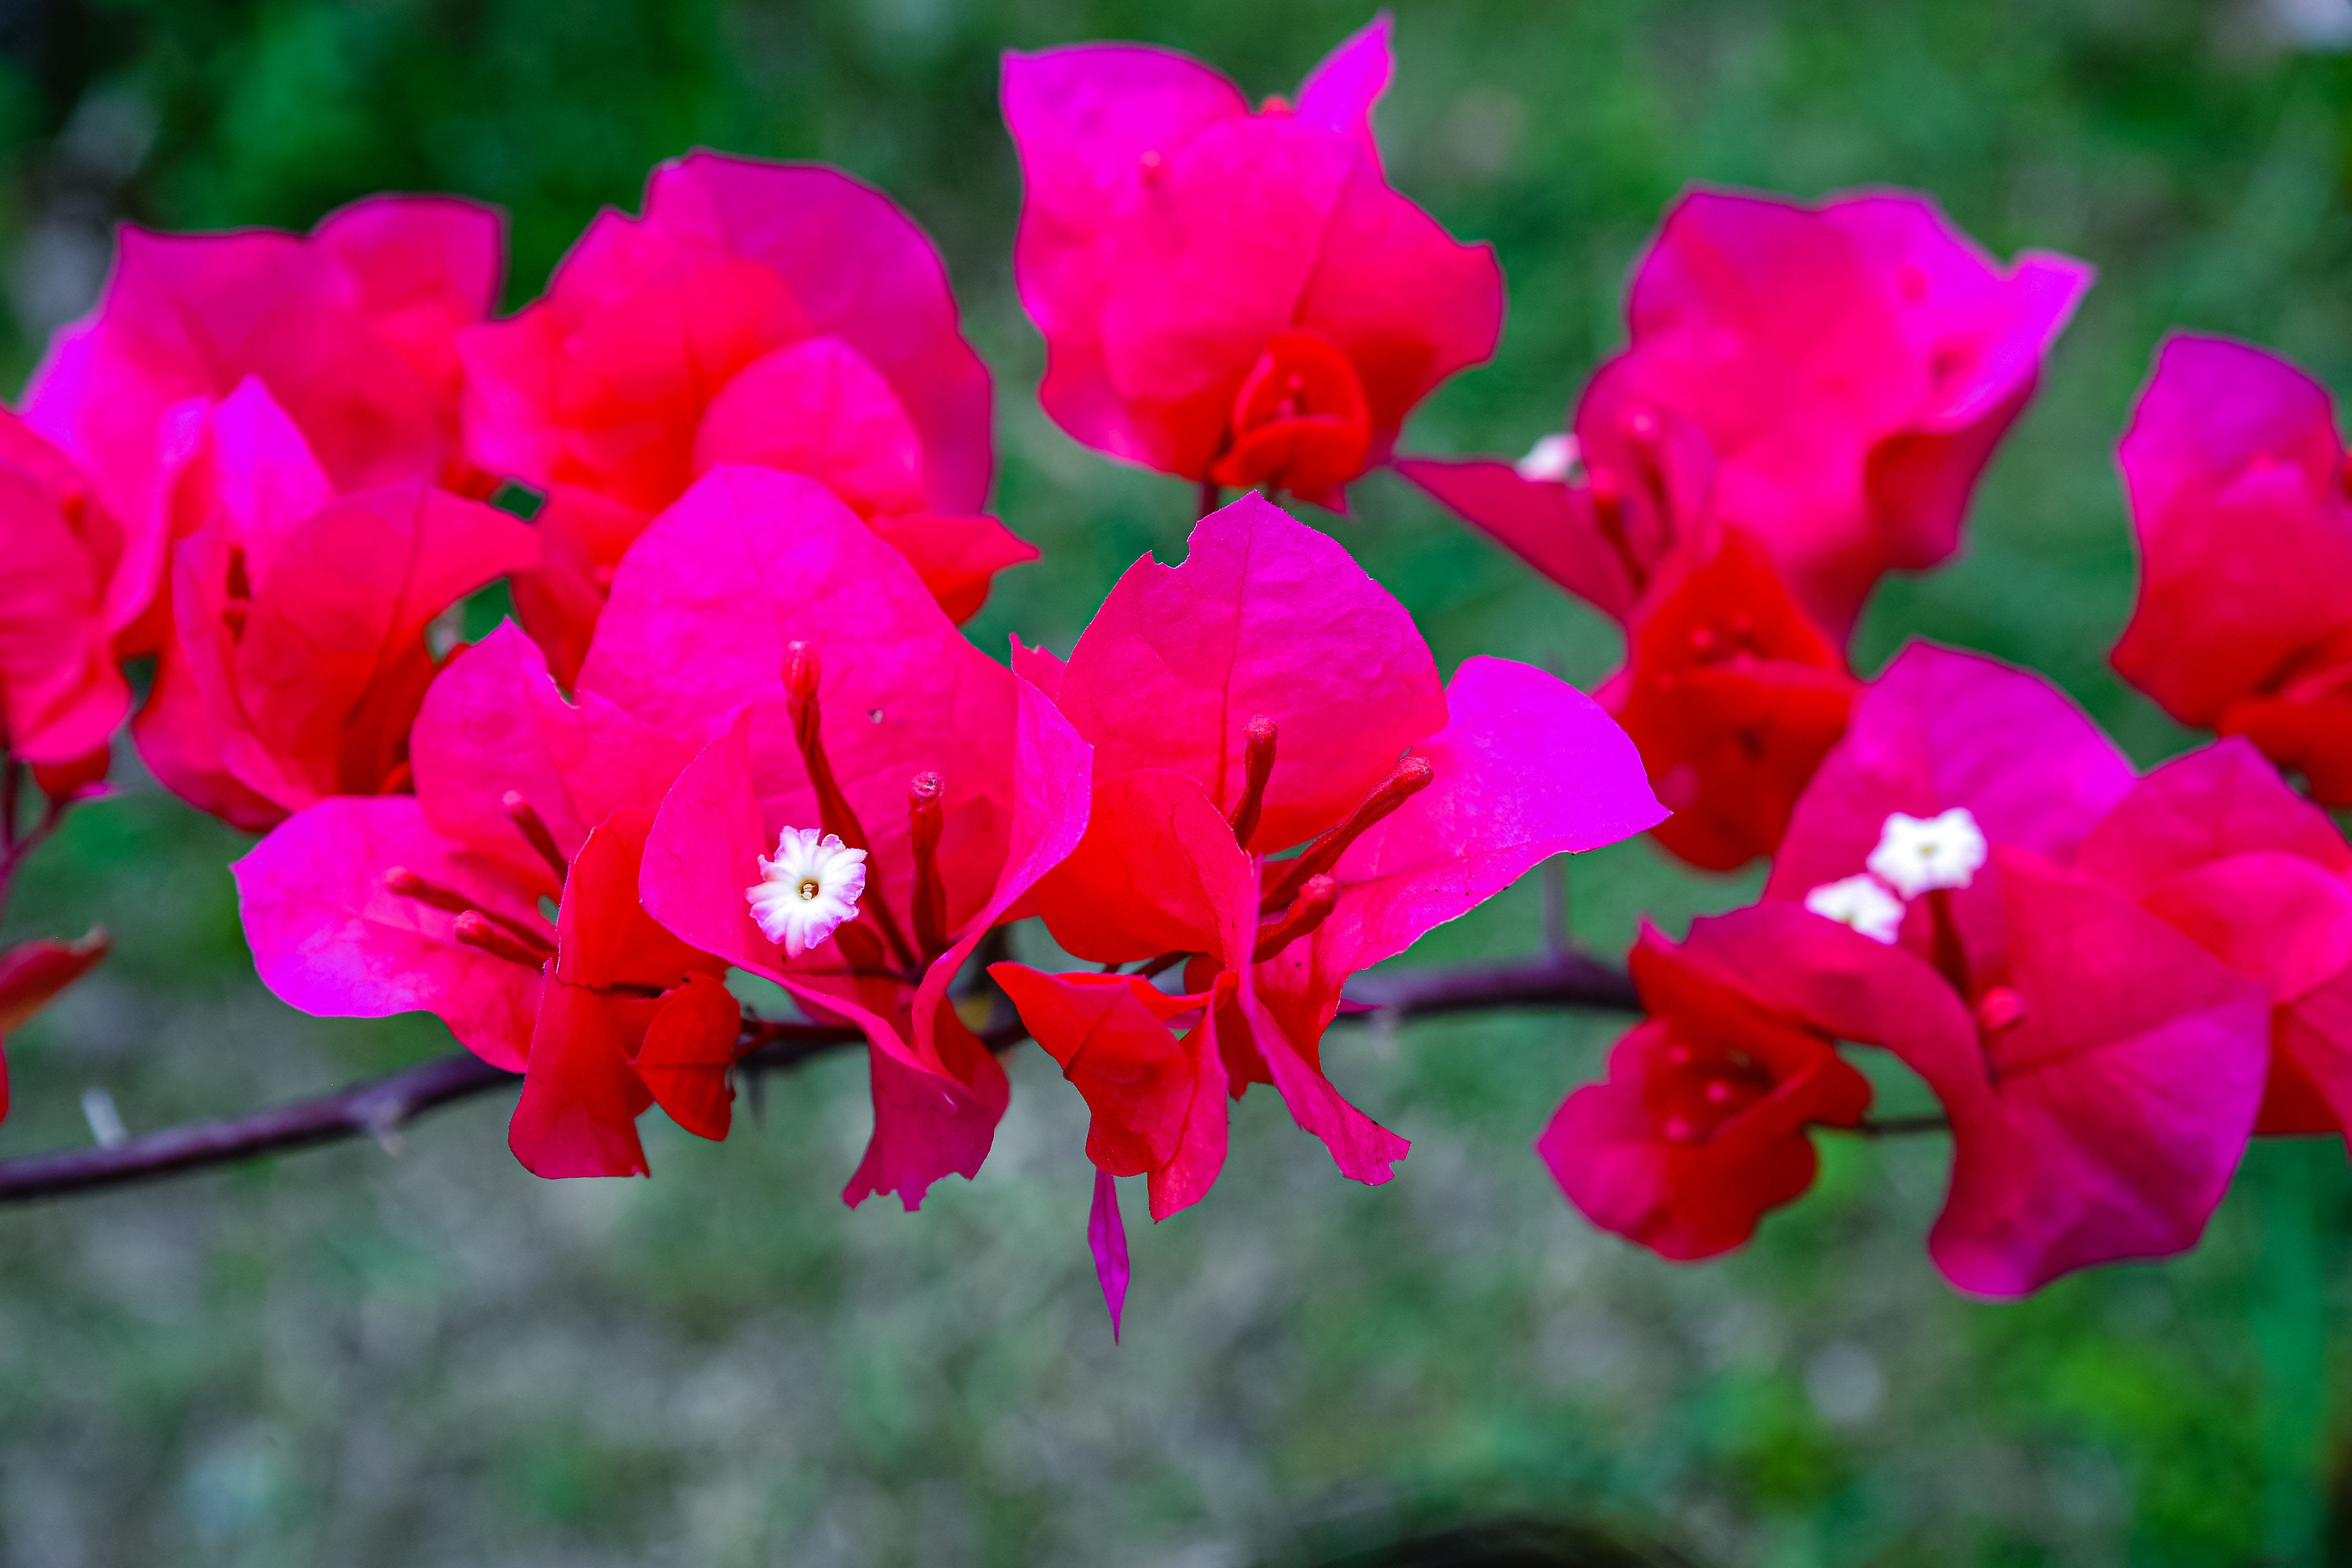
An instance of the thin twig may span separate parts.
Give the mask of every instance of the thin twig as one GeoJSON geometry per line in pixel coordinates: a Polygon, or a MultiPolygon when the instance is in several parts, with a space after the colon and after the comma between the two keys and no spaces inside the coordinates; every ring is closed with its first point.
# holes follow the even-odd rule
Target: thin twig
{"type": "MultiPolygon", "coordinates": [[[[461,1050],[333,1093],[242,1115],[184,1123],[108,1147],[81,1147],[0,1160],[0,1205],[127,1184],[363,1135],[391,1145],[401,1126],[432,1109],[520,1082],[520,1078],[461,1050]]],[[[1359,976],[1347,991],[1348,1000],[1369,1011],[1397,1019],[1475,1010],[1553,1006],[1639,1010],[1633,988],[1623,972],[1586,955],[1571,952],[1497,965],[1410,969],[1359,976]]],[[[738,1070],[752,1075],[791,1067],[861,1040],[860,1032],[847,1026],[754,1020],[747,1025],[738,1070]]],[[[1016,1017],[992,1021],[979,1037],[993,1051],[1008,1049],[1028,1037],[1016,1017]]]]}
{"type": "Polygon", "coordinates": [[[1835,1131],[1848,1131],[1865,1138],[1907,1136],[1950,1131],[1949,1120],[1940,1112],[1866,1120],[1849,1129],[1830,1129],[1835,1131]]]}

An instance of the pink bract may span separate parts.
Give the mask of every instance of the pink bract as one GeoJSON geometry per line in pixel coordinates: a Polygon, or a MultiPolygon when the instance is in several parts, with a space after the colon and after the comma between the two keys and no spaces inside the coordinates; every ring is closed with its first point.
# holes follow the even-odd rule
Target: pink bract
{"type": "Polygon", "coordinates": [[[2184,723],[2248,735],[2276,763],[2304,773],[2323,805],[2352,804],[2352,503],[2344,488],[2347,459],[2326,387],[2278,354],[2229,340],[2181,333],[2163,342],[2117,451],[2142,556],[2138,604],[2112,655],[2116,671],[2184,723]]]}
{"type": "Polygon", "coordinates": [[[2091,282],[2092,268],[2069,258],[2031,250],[2005,268],[1958,230],[1929,197],[1895,191],[1836,196],[1816,205],[1745,193],[1696,189],[1674,205],[1635,269],[1627,301],[1628,346],[1597,372],[1572,420],[1583,477],[1520,476],[1500,462],[1414,461],[1404,471],[1548,574],[1622,618],[1677,542],[1716,519],[1764,541],[1801,600],[1836,638],[1846,637],[1872,586],[1886,570],[1931,567],[1954,552],[1975,480],[2034,390],[2043,358],[2091,282]]]}
{"type": "Polygon", "coordinates": [[[961,334],[943,262],[912,219],[886,195],[828,166],[766,162],[698,151],[658,165],[647,178],[641,216],[603,212],[557,268],[545,296],[509,319],[471,329],[459,340],[467,372],[465,430],[477,462],[548,492],[549,565],[517,584],[518,611],[564,677],[575,672],[622,552],[656,511],[677,500],[695,479],[722,464],[754,464],[813,476],[902,548],[945,605],[971,614],[994,571],[1035,555],[993,519],[982,517],[992,465],[990,375],[961,334]]]}
{"type": "Polygon", "coordinates": [[[781,983],[818,1016],[853,1020],[869,1039],[876,1131],[845,1198],[894,1191],[910,1210],[947,1172],[977,1173],[1009,1095],[1002,1068],[952,1008],[946,988],[982,937],[1076,842],[1087,818],[1090,752],[1048,700],[962,638],[906,563],[825,489],[804,478],[755,468],[721,468],[706,476],[649,528],[624,562],[581,677],[582,689],[604,694],[667,730],[708,741],[664,802],[647,849],[641,889],[646,910],[684,941],[781,983]],[[800,958],[791,960],[753,924],[744,895],[785,826],[844,832],[870,851],[862,915],[800,958]],[[934,885],[919,872],[909,786],[926,773],[939,775],[941,816],[934,885]],[[800,743],[787,660],[814,660],[814,753],[800,743]],[[913,916],[928,884],[940,892],[938,945],[923,941],[913,916]],[[858,826],[838,820],[816,784],[811,756],[819,757],[858,826]]]}
{"type": "Polygon", "coordinates": [[[1370,113],[1391,72],[1385,16],[1344,42],[1307,79],[1295,105],[1274,98],[1254,113],[1236,85],[1203,63],[1162,48],[1093,43],[1004,57],[1001,101],[1026,184],[1014,268],[1022,300],[1046,342],[1048,365],[1039,395],[1047,412],[1074,439],[1118,458],[1201,482],[1277,488],[1322,505],[1342,507],[1344,486],[1389,453],[1406,414],[1441,381],[1491,354],[1502,324],[1503,280],[1489,247],[1461,244],[1385,181],[1370,132],[1370,113]]]}
{"type": "Polygon", "coordinates": [[[1155,1219],[1199,1200],[1223,1160],[1224,1096],[1269,1082],[1350,1178],[1383,1182],[1407,1145],[1345,1101],[1320,1069],[1319,1047],[1349,974],[1406,950],[1425,930],[1468,911],[1543,859],[1638,833],[1662,816],[1629,741],[1588,699],[1539,670],[1494,658],[1467,660],[1446,689],[1408,615],[1333,542],[1252,495],[1202,520],[1181,566],[1139,562],[1114,590],[1063,668],[1026,648],[1015,654],[1054,685],[1062,711],[1097,750],[1094,815],[1079,845],[1038,887],[1036,908],[1068,952],[1101,963],[1189,957],[1180,996],[1163,999],[1138,976],[1048,975],[1010,964],[995,970],[1042,1043],[1087,1097],[1097,1117],[1089,1148],[1101,1169],[1150,1175],[1155,1219]],[[1262,857],[1329,833],[1307,864],[1262,857]]]}
{"type": "Polygon", "coordinates": [[[168,584],[172,609],[153,689],[133,724],[133,738],[155,775],[181,797],[239,826],[260,829],[328,795],[377,794],[405,787],[412,721],[438,666],[426,628],[450,605],[497,577],[536,563],[538,544],[530,528],[503,512],[418,482],[339,496],[290,419],[253,379],[217,405],[185,405],[174,415],[175,462],[165,494],[173,537],[168,584]]]}
{"type": "Polygon", "coordinates": [[[675,941],[639,910],[635,888],[653,807],[691,754],[688,748],[590,693],[569,702],[556,688],[537,648],[513,626],[504,626],[455,660],[428,694],[413,738],[416,795],[325,800],[290,816],[235,866],[245,929],[264,984],[289,1005],[320,1016],[373,1016],[429,1009],[483,1060],[526,1075],[509,1140],[523,1164],[546,1176],[640,1173],[646,1168],[633,1118],[656,1098],[688,1129],[711,1138],[726,1132],[724,1086],[738,1031],[738,1008],[710,992],[725,965],[675,941]],[[460,939],[464,910],[493,928],[488,943],[460,939]]]}
{"type": "Polygon", "coordinates": [[[94,757],[100,776],[110,736],[129,711],[131,693],[118,663],[152,595],[159,567],[154,536],[131,541],[67,458],[16,416],[0,411],[0,730],[14,758],[45,769],[72,767],[94,757]]]}
{"type": "Polygon", "coordinates": [[[1978,995],[1965,995],[1931,964],[1789,904],[1767,903],[1696,923],[1685,950],[1785,1017],[1835,1038],[1886,1047],[1928,1083],[1951,1120],[1955,1153],[1949,1192],[1928,1241],[1931,1258],[1956,1287],[1990,1297],[2021,1296],[2071,1270],[2116,1259],[2166,1256],[2194,1246],[2242,1155],[2262,1093],[2268,1004],[2261,984],[2238,975],[2104,884],[2063,872],[2030,853],[1997,847],[1982,879],[1996,889],[2006,932],[2006,956],[1978,973],[1978,995]]]}
{"type": "MultiPolygon", "coordinates": [[[[1765,899],[1800,900],[1814,888],[1861,873],[1892,812],[1927,819],[1956,806],[1969,809],[1987,840],[2062,860],[2134,786],[2137,772],[2102,731],[2045,678],[1980,655],[1916,641],[1906,646],[1856,700],[1846,735],[1828,754],[1797,805],[1766,883],[1765,899]]],[[[1998,928],[1997,901],[1986,885],[1954,889],[1949,900],[1962,929],[1988,939],[1998,928]]],[[[1913,900],[1902,939],[1925,957],[1933,950],[1927,900],[1913,900]]]]}
{"type": "Polygon", "coordinates": [[[2267,1071],[2270,998],[2261,981],[2237,973],[2108,879],[2060,867],[2136,788],[2132,766],[2078,710],[2043,679],[1979,656],[1915,643],[1856,701],[1850,727],[1799,802],[1760,905],[1696,926],[1687,947],[1769,1009],[1832,1037],[1888,1047],[1927,1080],[1951,1119],[1956,1145],[1953,1187],[1930,1244],[1938,1266],[1960,1288],[1990,1295],[2020,1295],[2070,1269],[2116,1258],[2165,1255],[2193,1244],[2252,1132],[2267,1071]],[[1990,859],[1959,883],[1911,897],[1895,942],[1883,944],[1799,906],[1811,889],[1863,875],[1892,812],[1927,819],[1958,808],[1968,812],[1990,847],[1990,859]]]}
{"type": "Polygon", "coordinates": [[[2352,1026],[2344,999],[2352,996],[2352,850],[2323,811],[2294,792],[2247,741],[2233,737],[2153,769],[2083,841],[2075,856],[2076,868],[2108,881],[2232,967],[2268,984],[2273,1006],[2273,1048],[2258,1133],[2339,1133],[2352,1119],[2352,1026]]]}
{"type": "Polygon", "coordinates": [[[327,215],[307,237],[269,229],[171,235],[124,226],[115,266],[97,309],[58,333],[26,389],[25,417],[79,464],[107,507],[134,540],[162,526],[157,512],[166,475],[165,428],[172,409],[191,399],[224,400],[247,377],[257,378],[291,418],[336,489],[348,491],[421,479],[487,494],[485,479],[464,462],[458,439],[459,369],[454,337],[494,305],[504,265],[503,221],[496,209],[452,196],[373,195],[327,215]]]}

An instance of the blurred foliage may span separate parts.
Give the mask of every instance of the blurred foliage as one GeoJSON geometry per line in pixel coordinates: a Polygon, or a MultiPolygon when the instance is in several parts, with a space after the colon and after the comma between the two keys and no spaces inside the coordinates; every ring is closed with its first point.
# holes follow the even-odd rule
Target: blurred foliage
{"type": "MultiPolygon", "coordinates": [[[[1237,1108],[1233,1163],[1213,1201],[1163,1227],[1138,1227],[1127,1343],[1110,1347],[1082,1240],[1087,1190],[1080,1105],[1036,1052],[1015,1058],[1015,1108],[979,1182],[942,1185],[919,1218],[834,1201],[865,1134],[863,1068],[845,1058],[767,1086],[765,1121],[714,1149],[648,1123],[653,1183],[541,1184],[512,1164],[488,1102],[412,1128],[396,1160],[364,1146],[0,1216],[0,1551],[10,1564],[1066,1563],[1212,1568],[1368,1550],[1387,1532],[1499,1516],[1588,1517],[1727,1564],[2305,1563],[2352,1553],[2342,1400],[2352,1187],[2334,1143],[2262,1146],[2194,1257],[2070,1279],[2016,1307],[1955,1298],[1922,1254],[1947,1156],[1936,1142],[1828,1146],[1822,1190],[1723,1264],[1675,1269],[1592,1233],[1560,1201],[1526,1145],[1566,1087],[1593,1070],[1614,1021],[1539,1016],[1335,1035],[1328,1055],[1347,1091],[1416,1145],[1389,1187],[1354,1188],[1263,1093],[1237,1108]]],[[[2147,761],[2185,742],[2104,667],[2131,594],[2131,552],[2107,452],[2156,340],[2173,322],[2258,337],[2352,384],[2351,65],[2277,47],[2252,0],[1578,0],[1401,5],[1399,77],[1380,121],[1394,178],[1460,233],[1496,243],[1515,294],[1503,353],[1433,399],[1408,436],[1420,449],[1522,451],[1615,341],[1622,272],[1666,198],[1694,179],[1801,193],[1882,182],[1928,188],[1988,247],[2064,248],[2104,274],[1981,495],[1966,559],[1883,592],[1860,645],[1867,667],[1915,633],[1987,648],[2051,671],[2147,761]]],[[[1008,287],[1019,182],[993,107],[997,51],[1097,36],[1158,39],[1219,61],[1255,92],[1283,90],[1366,12],[1331,0],[16,0],[0,6],[0,213],[23,330],[0,346],[20,370],[97,275],[74,239],[113,214],[167,226],[294,225],[377,187],[462,190],[510,212],[513,303],[528,298],[598,204],[633,205],[647,165],[693,144],[836,162],[896,194],[940,239],[1001,389],[999,510],[1046,555],[1007,579],[973,635],[1069,640],[1108,581],[1141,551],[1180,552],[1189,494],[1076,449],[1029,400],[1041,356],[1008,287]]],[[[320,1023],[290,1015],[251,981],[223,867],[242,841],[140,784],[76,818],[19,887],[10,932],[115,927],[118,958],[8,1051],[17,1102],[0,1151],[75,1142],[83,1088],[109,1088],[135,1128],[303,1092],[446,1047],[437,1025],[320,1023]]],[[[1391,481],[1371,481],[1342,537],[1419,613],[1444,662],[1496,650],[1591,682],[1615,660],[1615,635],[1391,481]]],[[[1572,925],[1598,947],[1750,896],[1754,879],[1696,880],[1631,844],[1577,864],[1572,925]]],[[[1424,943],[1422,959],[1511,951],[1534,940],[1532,886],[1424,943]]]]}

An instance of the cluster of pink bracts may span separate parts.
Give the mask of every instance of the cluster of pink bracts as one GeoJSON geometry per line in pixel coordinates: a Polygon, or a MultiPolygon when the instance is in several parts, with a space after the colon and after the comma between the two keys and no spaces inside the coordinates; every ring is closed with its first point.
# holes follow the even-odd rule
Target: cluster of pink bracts
{"type": "MultiPolygon", "coordinates": [[[[1478,657],[1444,683],[1410,616],[1334,542],[1255,493],[1202,517],[1182,565],[1135,564],[1065,659],[1014,641],[1007,668],[956,630],[1030,546],[982,510],[992,472],[991,391],[930,243],[889,199],[834,170],[696,153],[654,171],[640,216],[600,214],[531,305],[493,321],[503,256],[499,216],[454,197],[371,197],[295,234],[125,235],[102,302],[58,337],[0,434],[0,688],[8,748],[59,811],[103,784],[110,739],[132,706],[125,660],[155,661],[131,735],[165,786],[263,840],[235,867],[247,936],[270,989],[321,1016],[433,1011],[480,1058],[524,1075],[510,1146],[542,1176],[642,1173],[641,1112],[721,1138],[747,1027],[723,977],[741,968],[869,1040],[875,1129],[847,1199],[977,1172],[1008,1099],[1006,1076],[950,989],[995,928],[1034,915],[1085,971],[988,970],[1090,1107],[1094,1247],[1116,1320],[1127,1274],[1114,1178],[1143,1175],[1155,1220],[1201,1200],[1223,1166],[1228,1100],[1267,1083],[1351,1178],[1381,1183],[1408,1146],[1340,1097],[1318,1054],[1348,981],[1552,858],[1643,832],[1702,868],[1774,857],[1763,901],[1633,951],[1648,1017],[1556,1114],[1540,1152],[1592,1219],[1674,1258],[1724,1251],[1813,1179],[1809,1128],[1860,1125],[1872,1094],[1840,1043],[1892,1050],[1943,1100],[1957,1163],[1930,1251],[1960,1287],[2010,1295],[2084,1264],[2190,1246],[2252,1131],[2340,1132],[2352,1110],[2352,849],[2273,762],[2329,805],[2352,802],[2352,500],[2325,391],[2270,354],[2211,339],[2169,342],[2120,451],[2147,569],[2116,666],[2180,720],[2236,737],[2141,775],[2047,682],[1976,656],[1916,645],[1865,684],[1843,646],[1877,579],[1953,553],[1972,489],[2091,278],[2064,257],[1996,264],[1921,197],[1890,192],[1821,204],[1700,191],[1676,203],[1634,273],[1626,346],[1584,388],[1570,427],[1517,462],[1396,457],[1401,424],[1433,386],[1491,354],[1504,317],[1499,268],[1387,184],[1370,121],[1391,69],[1384,19],[1262,107],[1186,57],[1118,44],[1007,57],[1003,103],[1027,183],[1015,277],[1048,348],[1044,407],[1081,443],[1194,482],[1345,508],[1348,485],[1389,464],[1626,628],[1628,662],[1594,700],[1528,665],[1478,657]],[[460,644],[452,606],[503,578],[520,621],[460,644]],[[530,522],[487,501],[502,488],[540,499],[530,522]]],[[[0,966],[0,1026],[13,1026],[99,955],[47,942],[0,966]]]]}

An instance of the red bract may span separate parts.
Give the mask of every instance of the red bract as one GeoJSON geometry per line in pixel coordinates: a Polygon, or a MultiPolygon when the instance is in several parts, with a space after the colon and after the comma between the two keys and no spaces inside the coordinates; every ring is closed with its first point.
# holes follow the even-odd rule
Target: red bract
{"type": "Polygon", "coordinates": [[[1252,495],[1201,521],[1181,567],[1139,561],[1113,591],[1061,671],[1026,649],[1015,658],[1056,683],[1060,709],[1097,750],[1094,813],[1079,847],[1038,887],[1037,906],[1058,942],[1079,958],[1161,971],[1188,957],[1181,996],[1161,996],[1139,975],[1047,975],[1010,964],[992,970],[1095,1112],[1088,1152],[1111,1174],[1148,1173],[1155,1219],[1200,1200],[1223,1165],[1226,1096],[1269,1082],[1350,1178],[1383,1182],[1407,1145],[1344,1100],[1320,1070],[1319,1046],[1349,974],[1402,952],[1427,929],[1465,913],[1550,856],[1615,841],[1661,817],[1625,737],[1587,698],[1538,669],[1493,658],[1470,659],[1445,689],[1410,616],[1333,542],[1252,495]],[[1313,840],[1297,858],[1266,861],[1262,853],[1313,840]]]}
{"type": "Polygon", "coordinates": [[[2057,866],[2135,785],[2132,767],[2047,681],[1981,657],[1914,644],[1857,700],[1849,731],[1799,803],[1765,891],[1767,906],[1709,925],[1720,959],[1768,1003],[1835,1037],[1887,1046],[1926,1079],[1951,1118],[1956,1152],[1951,1190],[1929,1247],[1940,1268],[1959,1287],[1990,1295],[2020,1295],[2070,1269],[2116,1258],[2165,1255],[2192,1246],[2239,1160],[2261,1100],[2268,1055],[2269,995],[2106,882],[2057,866]],[[1867,877],[1890,917],[1878,942],[1795,905],[1873,926],[1836,896],[1867,877]]]}
{"type": "MultiPolygon", "coordinates": [[[[0,952],[0,1043],[32,1019],[105,957],[110,947],[110,939],[103,930],[93,929],[81,939],[68,942],[46,938],[20,942],[0,952]]],[[[0,1117],[5,1117],[10,1104],[5,1059],[0,1059],[0,1117]]]]}
{"type": "Polygon", "coordinates": [[[550,536],[548,567],[517,583],[517,610],[565,679],[577,669],[621,554],[656,512],[717,464],[759,464],[818,479],[911,560],[940,602],[961,619],[976,610],[993,572],[1035,555],[993,519],[982,517],[992,463],[989,373],[962,338],[943,265],[927,237],[888,197],[827,166],[776,163],[698,152],[657,166],[647,178],[641,216],[602,213],[555,270],[545,296],[509,320],[471,329],[459,341],[467,371],[466,431],[476,461],[548,492],[540,524],[550,536]]]}
{"type": "Polygon", "coordinates": [[[2117,451],[2142,553],[2138,604],[2112,655],[2116,670],[2182,723],[2246,735],[2282,767],[2299,771],[2323,805],[2352,805],[2352,500],[2346,495],[2347,458],[2326,388],[2283,358],[2245,343],[2182,333],[2163,343],[2117,451]]]}
{"type": "Polygon", "coordinates": [[[1931,567],[1955,551],[1974,481],[2035,387],[2042,358],[2092,280],[2088,265],[2049,253],[2027,252],[2005,268],[1955,228],[1928,197],[1895,192],[1843,196],[1812,206],[1776,197],[1700,190],[1678,200],[1636,268],[1627,300],[1628,346],[1601,368],[1578,405],[1572,428],[1583,473],[1516,472],[1500,462],[1400,464],[1406,473],[1555,580],[1622,618],[1677,541],[1703,526],[1689,501],[1709,496],[1715,517],[1763,541],[1801,603],[1837,639],[1846,637],[1871,587],[1886,569],[1931,567]],[[1690,433],[1712,459],[1712,489],[1695,485],[1690,433]]]}
{"type": "Polygon", "coordinates": [[[1610,1053],[1608,1081],[1575,1089],[1557,1111],[1536,1146],[1565,1194],[1591,1222],[1676,1261],[1708,1258],[1745,1244],[1764,1212],[1797,1198],[1812,1184],[1819,1161],[1806,1129],[1814,1124],[1848,1128],[1859,1122],[1872,1100],[1868,1080],[1839,1058],[1830,1037],[1780,1015],[1751,994],[1738,973],[1716,963],[1703,939],[1679,947],[1645,924],[1629,964],[1650,1017],[1620,1038],[1610,1053]]]}
{"type": "Polygon", "coordinates": [[[1601,700],[1639,748],[1660,801],[1674,814],[1653,831],[1661,844],[1693,866],[1726,871],[1778,847],[1796,799],[1844,728],[1856,684],[1839,649],[1790,598],[1761,549],[1741,533],[1727,531],[1715,559],[1688,573],[1644,611],[1628,634],[1628,666],[1601,691],[1601,700]]]}
{"type": "Polygon", "coordinates": [[[118,655],[135,639],[132,629],[152,599],[159,566],[160,534],[129,539],[64,457],[14,415],[0,408],[0,750],[42,769],[103,773],[107,743],[130,708],[130,690],[120,671],[118,655]]]}
{"type": "Polygon", "coordinates": [[[168,510],[175,535],[170,574],[171,614],[153,691],[132,725],[142,755],[162,782],[184,799],[237,826],[259,830],[330,795],[370,795],[406,787],[410,725],[437,666],[426,628],[451,604],[499,576],[536,563],[538,544],[530,528],[504,513],[417,481],[338,497],[298,431],[257,381],[247,381],[220,405],[180,409],[174,435],[181,459],[169,482],[168,510]]]}
{"type": "Polygon", "coordinates": [[[165,468],[165,416],[186,399],[225,399],[248,376],[258,379],[290,416],[338,490],[352,490],[421,479],[478,492],[483,479],[464,464],[457,437],[460,368],[452,340],[494,304],[503,268],[503,223],[495,209],[449,196],[378,195],[330,213],[307,237],[271,230],[169,235],[125,226],[114,269],[96,311],[59,333],[26,390],[25,417],[73,458],[132,538],[154,527],[165,468]]]}
{"type": "Polygon", "coordinates": [[[635,889],[652,810],[690,754],[688,748],[591,693],[567,703],[527,637],[505,625],[452,662],[430,690],[414,730],[415,795],[329,799],[290,816],[235,866],[246,932],[264,984],[289,1005],[320,1016],[372,1016],[429,1009],[484,1061],[526,1074],[509,1141],[520,1162],[541,1176],[642,1173],[646,1167],[633,1120],[654,1099],[689,1131],[721,1138],[728,1125],[726,1082],[740,1015],[719,984],[725,964],[677,941],[645,916],[635,889]]]}
{"type": "Polygon", "coordinates": [[[2257,1133],[2338,1133],[2352,1119],[2352,849],[2323,812],[2295,794],[2245,740],[2233,738],[2157,767],[2084,838],[2074,859],[2078,868],[2108,880],[2231,966],[2267,984],[2274,1009],[2270,1073],[2257,1133]]]}
{"type": "Polygon", "coordinates": [[[1441,381],[1492,353],[1503,316],[1502,278],[1489,247],[1461,244],[1384,180],[1369,118],[1391,73],[1385,16],[1346,41],[1307,78],[1295,104],[1271,98],[1255,113],[1235,84],[1203,63],[1155,47],[1097,43],[1004,57],[1001,100],[1027,185],[1014,261],[1021,298],[1047,342],[1042,405],[1071,437],[1109,455],[1201,482],[1275,488],[1338,509],[1345,485],[1388,455],[1405,415],[1441,381]]]}
{"type": "Polygon", "coordinates": [[[875,1131],[845,1198],[894,1191],[911,1210],[941,1174],[978,1171],[1009,1094],[1003,1068],[954,1010],[946,989],[983,936],[1076,841],[1087,819],[1088,751],[1044,697],[963,639],[907,563],[825,489],[806,479],[761,468],[723,468],[702,479],[646,531],[623,563],[581,677],[581,689],[605,695],[667,731],[709,741],[664,801],[647,848],[641,889],[646,908],[679,939],[782,984],[819,1017],[853,1020],[869,1039],[875,1131]],[[862,906],[854,919],[794,958],[761,932],[746,900],[785,829],[823,830],[866,852],[862,906]]]}

